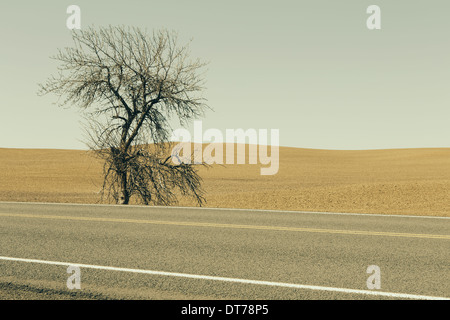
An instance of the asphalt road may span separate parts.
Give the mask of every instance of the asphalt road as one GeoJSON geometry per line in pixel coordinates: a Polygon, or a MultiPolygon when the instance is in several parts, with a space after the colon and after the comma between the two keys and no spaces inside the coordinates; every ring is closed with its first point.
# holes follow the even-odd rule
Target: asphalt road
{"type": "Polygon", "coordinates": [[[410,297],[397,294],[431,297],[450,297],[450,219],[396,216],[286,212],[189,208],[178,208],[0,203],[0,299],[284,299],[401,299],[410,297]],[[68,265],[81,265],[81,289],[67,289],[68,265]],[[372,274],[366,272],[369,265],[379,266],[381,289],[368,289],[367,280],[372,274]]]}

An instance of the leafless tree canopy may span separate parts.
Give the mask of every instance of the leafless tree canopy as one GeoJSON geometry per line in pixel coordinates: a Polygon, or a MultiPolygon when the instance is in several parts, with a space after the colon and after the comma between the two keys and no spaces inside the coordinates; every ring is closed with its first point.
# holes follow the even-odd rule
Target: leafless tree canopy
{"type": "Polygon", "coordinates": [[[82,108],[86,119],[86,127],[89,147],[99,157],[105,161],[104,174],[103,195],[117,202],[128,204],[131,197],[135,196],[141,203],[148,204],[168,205],[177,202],[177,193],[195,198],[200,206],[205,202],[204,193],[201,187],[201,180],[194,165],[186,164],[175,165],[170,158],[171,145],[169,141],[172,130],[169,121],[175,117],[183,127],[190,120],[202,116],[207,105],[200,94],[203,89],[203,80],[200,71],[206,65],[198,60],[190,60],[188,45],[182,46],[177,45],[177,35],[164,29],[148,34],[137,28],[109,27],[96,30],[92,28],[73,32],[74,46],[60,50],[53,58],[60,62],[58,75],[49,77],[46,83],[40,85],[40,94],[54,93],[58,96],[60,105],[76,105],[82,108]]]}

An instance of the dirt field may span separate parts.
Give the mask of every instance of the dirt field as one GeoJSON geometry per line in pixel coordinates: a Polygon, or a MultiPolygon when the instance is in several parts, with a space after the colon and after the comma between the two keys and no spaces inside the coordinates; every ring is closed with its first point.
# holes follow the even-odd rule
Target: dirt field
{"type": "MultiPolygon", "coordinates": [[[[374,213],[450,216],[450,149],[410,149],[355,151],[337,151],[290,148],[282,147],[280,151],[280,165],[278,174],[271,176],[261,176],[259,165],[237,165],[215,166],[201,171],[208,200],[207,207],[241,208],[374,213]]],[[[62,150],[0,149],[0,201],[17,201],[83,203],[98,203],[101,180],[101,163],[93,158],[86,151],[62,150]]],[[[194,205],[190,200],[181,199],[178,205],[187,206],[194,205]]]]}

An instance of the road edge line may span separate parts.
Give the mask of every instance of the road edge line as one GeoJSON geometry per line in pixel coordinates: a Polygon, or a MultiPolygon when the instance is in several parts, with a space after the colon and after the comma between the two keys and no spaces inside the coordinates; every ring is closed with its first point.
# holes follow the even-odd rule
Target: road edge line
{"type": "Polygon", "coordinates": [[[33,263],[64,266],[71,266],[83,268],[112,271],[146,274],[152,275],[178,277],[202,280],[218,281],[249,284],[261,285],[309,290],[336,292],[351,294],[362,294],[376,296],[381,296],[395,298],[401,298],[419,300],[450,300],[450,298],[422,295],[376,291],[363,290],[359,289],[354,289],[307,285],[267,281],[232,278],[216,276],[199,275],[182,273],[159,271],[138,269],[115,267],[84,264],[76,263],[42,260],[8,257],[0,256],[0,260],[7,261],[33,263]]]}

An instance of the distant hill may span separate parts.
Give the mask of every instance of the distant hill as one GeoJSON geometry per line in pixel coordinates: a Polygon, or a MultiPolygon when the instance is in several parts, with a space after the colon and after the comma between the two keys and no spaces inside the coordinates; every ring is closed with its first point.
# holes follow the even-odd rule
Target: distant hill
{"type": "MultiPolygon", "coordinates": [[[[277,174],[272,176],[260,176],[260,165],[214,165],[208,169],[201,169],[209,207],[246,208],[288,210],[379,213],[450,216],[450,148],[346,151],[305,149],[281,147],[279,170],[277,174]]],[[[0,148],[0,201],[64,202],[69,203],[96,203],[99,199],[99,192],[102,179],[102,164],[84,151],[68,150],[14,149],[0,148]]],[[[181,199],[179,206],[194,206],[190,200],[181,199]]]]}

